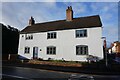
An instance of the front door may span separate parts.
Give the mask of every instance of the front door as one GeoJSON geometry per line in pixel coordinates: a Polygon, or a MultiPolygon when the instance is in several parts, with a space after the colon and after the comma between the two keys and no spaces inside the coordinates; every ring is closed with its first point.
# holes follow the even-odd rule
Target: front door
{"type": "Polygon", "coordinates": [[[33,47],[33,59],[38,59],[38,47],[33,47]]]}

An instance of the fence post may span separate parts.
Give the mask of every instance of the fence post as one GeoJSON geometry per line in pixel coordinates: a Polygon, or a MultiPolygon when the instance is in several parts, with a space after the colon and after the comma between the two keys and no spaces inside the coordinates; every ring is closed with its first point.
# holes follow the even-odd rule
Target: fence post
{"type": "Polygon", "coordinates": [[[8,54],[8,60],[10,60],[11,56],[12,55],[8,54]]]}

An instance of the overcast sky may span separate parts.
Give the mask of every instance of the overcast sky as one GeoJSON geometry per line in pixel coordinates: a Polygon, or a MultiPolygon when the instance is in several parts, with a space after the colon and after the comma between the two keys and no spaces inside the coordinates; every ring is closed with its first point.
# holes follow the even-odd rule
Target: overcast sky
{"type": "Polygon", "coordinates": [[[28,21],[31,15],[32,16],[33,16],[35,20],[36,23],[49,22],[49,21],[62,20],[66,18],[66,10],[67,6],[72,6],[74,13],[74,18],[88,16],[96,15],[100,15],[101,20],[103,25],[103,33],[102,35],[106,37],[108,42],[118,41],[118,3],[116,2],[55,2],[55,0],[52,0],[52,2],[2,2],[2,6],[1,10],[2,16],[2,20],[0,22],[7,25],[10,25],[19,29],[20,31],[28,25],[28,21]]]}

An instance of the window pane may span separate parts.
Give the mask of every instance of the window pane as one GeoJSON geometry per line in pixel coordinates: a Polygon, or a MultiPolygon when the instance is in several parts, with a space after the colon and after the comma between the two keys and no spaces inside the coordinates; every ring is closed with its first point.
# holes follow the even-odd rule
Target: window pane
{"type": "Polygon", "coordinates": [[[54,34],[54,38],[56,38],[56,31],[54,34]]]}
{"type": "Polygon", "coordinates": [[[47,54],[56,54],[56,47],[47,47],[47,54]]]}
{"type": "Polygon", "coordinates": [[[28,48],[26,46],[26,53],[28,53],[28,48]]]}
{"type": "Polygon", "coordinates": [[[53,54],[56,54],[56,48],[54,46],[53,50],[53,54]]]}
{"type": "Polygon", "coordinates": [[[78,47],[78,54],[80,54],[80,47],[78,47]]]}
{"type": "Polygon", "coordinates": [[[83,34],[81,32],[79,37],[83,37],[83,34]]]}
{"type": "Polygon", "coordinates": [[[51,46],[50,50],[50,54],[53,54],[53,48],[51,46]]]}
{"type": "Polygon", "coordinates": [[[83,54],[83,52],[84,51],[80,50],[80,54],[83,54]]]}
{"type": "Polygon", "coordinates": [[[26,49],[28,48],[25,47],[24,53],[26,53],[26,49]]]}
{"type": "Polygon", "coordinates": [[[76,37],[79,37],[79,30],[77,30],[76,33],[76,37]]]}
{"type": "Polygon", "coordinates": [[[76,54],[78,54],[78,47],[76,45],[76,54]]]}
{"type": "Polygon", "coordinates": [[[54,35],[52,32],[51,34],[51,38],[55,38],[53,37],[54,35]]]}
{"type": "Polygon", "coordinates": [[[88,54],[88,46],[82,45],[78,45],[80,46],[76,46],[76,54],[79,55],[84,55],[88,54]]]}
{"type": "Polygon", "coordinates": [[[86,37],[87,35],[87,30],[76,30],[76,37],[86,37]]]}
{"type": "Polygon", "coordinates": [[[24,53],[30,53],[30,47],[25,47],[24,53]]]}
{"type": "Polygon", "coordinates": [[[47,33],[47,37],[49,40],[50,36],[50,33],[47,33]]]}
{"type": "Polygon", "coordinates": [[[84,36],[87,36],[87,30],[84,30],[84,36]]]}
{"type": "Polygon", "coordinates": [[[84,45],[83,50],[83,54],[86,54],[85,48],[86,48],[84,45]]]}
{"type": "Polygon", "coordinates": [[[56,38],[56,32],[51,32],[53,33],[47,33],[47,37],[48,39],[52,39],[56,38]]]}
{"type": "Polygon", "coordinates": [[[86,54],[88,54],[88,46],[85,47],[86,54]]]}
{"type": "Polygon", "coordinates": [[[80,37],[84,37],[84,30],[81,30],[80,33],[80,37]]]}
{"type": "Polygon", "coordinates": [[[80,55],[82,53],[80,52],[81,50],[79,46],[76,47],[77,51],[76,49],[77,53],[76,54],[80,55]]]}
{"type": "Polygon", "coordinates": [[[49,54],[49,48],[47,46],[47,54],[49,54]]]}
{"type": "Polygon", "coordinates": [[[30,50],[30,49],[28,46],[28,54],[30,50]]]}
{"type": "Polygon", "coordinates": [[[76,34],[76,37],[79,37],[79,34],[76,34]]]}
{"type": "Polygon", "coordinates": [[[31,39],[33,39],[33,35],[31,35],[31,39]]]}

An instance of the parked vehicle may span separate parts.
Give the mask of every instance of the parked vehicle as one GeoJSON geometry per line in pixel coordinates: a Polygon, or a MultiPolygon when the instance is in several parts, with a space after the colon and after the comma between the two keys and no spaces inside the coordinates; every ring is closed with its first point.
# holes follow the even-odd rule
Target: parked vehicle
{"type": "Polygon", "coordinates": [[[89,63],[94,62],[96,62],[100,60],[97,56],[89,55],[88,54],[87,58],[86,58],[89,63]]]}
{"type": "Polygon", "coordinates": [[[94,77],[93,76],[85,75],[80,75],[72,74],[69,78],[68,80],[94,80],[94,77]]]}

